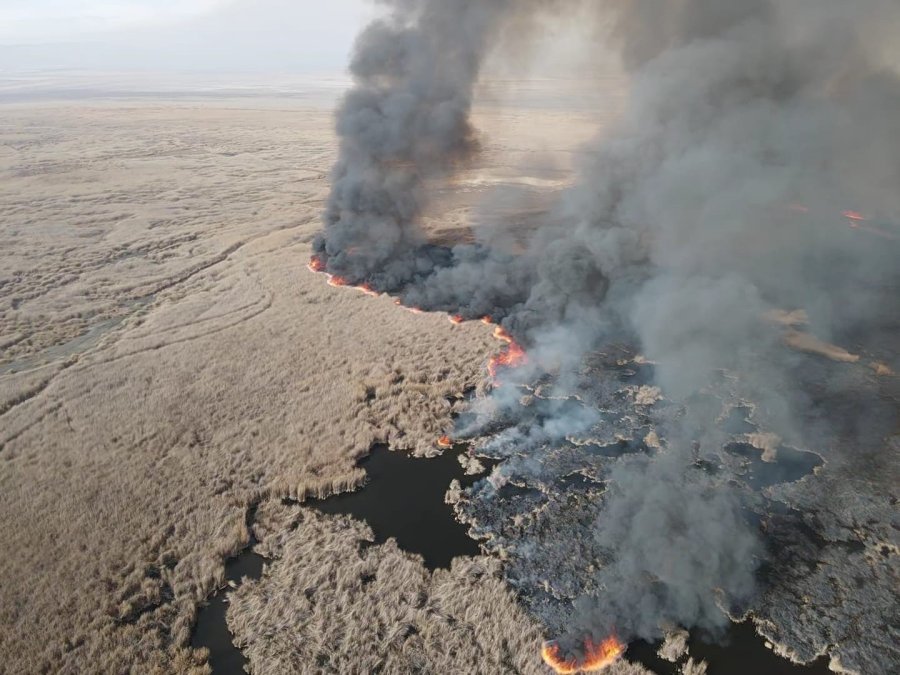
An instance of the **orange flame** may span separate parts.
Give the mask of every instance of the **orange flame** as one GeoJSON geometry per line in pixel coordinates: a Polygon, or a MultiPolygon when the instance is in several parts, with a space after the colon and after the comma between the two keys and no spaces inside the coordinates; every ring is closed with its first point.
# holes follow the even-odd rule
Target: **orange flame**
{"type": "Polygon", "coordinates": [[[327,273],[327,266],[324,260],[318,256],[313,255],[307,266],[310,271],[317,273],[325,273],[327,277],[327,282],[330,286],[337,287],[349,287],[374,297],[381,295],[368,284],[364,283],[357,285],[351,285],[345,278],[327,273]]]}
{"type": "MultiPolygon", "coordinates": [[[[514,368],[525,363],[528,358],[525,351],[502,326],[496,325],[493,332],[493,337],[506,343],[507,345],[506,349],[489,360],[488,365],[488,371],[492,379],[496,379],[498,374],[501,369],[514,368]]],[[[492,325],[494,321],[489,317],[483,317],[482,322],[488,325],[492,325]]]]}
{"type": "Polygon", "coordinates": [[[496,326],[493,332],[493,337],[498,340],[505,342],[510,345],[514,344],[514,341],[512,337],[505,329],[500,326],[496,326]]]}
{"type": "Polygon", "coordinates": [[[512,337],[507,331],[500,326],[496,326],[493,332],[493,337],[506,343],[507,347],[500,353],[491,358],[488,363],[488,371],[492,379],[496,379],[499,372],[502,369],[514,368],[527,362],[527,355],[525,351],[512,337]]]}
{"type": "Polygon", "coordinates": [[[463,323],[464,322],[464,318],[462,316],[458,315],[449,315],[448,320],[455,325],[458,325],[463,323]]]}
{"type": "Polygon", "coordinates": [[[445,448],[451,448],[453,444],[452,439],[446,435],[441,437],[438,441],[438,447],[445,448]]]}
{"type": "Polygon", "coordinates": [[[326,264],[324,260],[317,256],[312,256],[308,264],[308,269],[313,272],[319,273],[324,272],[326,268],[326,264]]]}
{"type": "Polygon", "coordinates": [[[583,660],[579,662],[574,659],[564,659],[558,644],[552,641],[546,642],[543,646],[541,654],[544,662],[560,675],[571,675],[581,672],[585,673],[602,671],[620,658],[626,650],[626,646],[613,635],[598,644],[594,644],[590,637],[584,641],[585,653],[583,660]]]}
{"type": "MultiPolygon", "coordinates": [[[[872,221],[861,213],[853,210],[846,210],[841,212],[842,216],[849,221],[849,226],[856,231],[860,231],[879,236],[883,238],[896,241],[900,241],[900,235],[872,224],[872,221]]],[[[795,203],[787,206],[789,210],[799,213],[810,213],[810,208],[804,205],[795,203]]]]}
{"type": "Polygon", "coordinates": [[[370,296],[374,297],[378,297],[380,295],[376,290],[372,289],[370,285],[366,283],[364,283],[354,287],[355,289],[360,291],[370,296]]]}
{"type": "Polygon", "coordinates": [[[845,211],[841,214],[849,221],[849,226],[855,230],[862,231],[879,236],[886,239],[890,239],[896,241],[900,240],[900,235],[872,225],[870,220],[859,213],[854,211],[845,211]]]}
{"type": "Polygon", "coordinates": [[[348,285],[348,282],[343,278],[339,276],[333,275],[329,275],[328,282],[327,280],[328,285],[335,287],[343,287],[348,285]]]}
{"type": "Polygon", "coordinates": [[[404,305],[400,299],[395,299],[394,302],[395,305],[405,310],[414,314],[420,315],[426,313],[422,309],[415,307],[408,306],[404,305]]]}
{"type": "Polygon", "coordinates": [[[331,286],[336,287],[348,287],[373,297],[377,297],[381,294],[372,289],[370,285],[366,283],[355,285],[351,285],[345,278],[335,275],[328,275],[328,279],[327,283],[331,286]]]}

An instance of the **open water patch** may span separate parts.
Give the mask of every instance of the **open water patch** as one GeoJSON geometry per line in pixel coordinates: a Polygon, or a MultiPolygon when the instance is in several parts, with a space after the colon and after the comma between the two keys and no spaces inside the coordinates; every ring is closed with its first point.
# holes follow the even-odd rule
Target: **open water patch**
{"type": "Polygon", "coordinates": [[[466,476],[458,457],[468,451],[466,446],[458,445],[435,458],[415,458],[404,452],[390,451],[386,446],[380,445],[358,463],[367,473],[367,483],[358,490],[322,499],[307,500],[302,504],[327,514],[347,515],[366,522],[373,530],[378,545],[393,537],[404,551],[421,555],[427,569],[449,568],[452,559],[459,556],[474,556],[482,553],[479,544],[467,535],[467,527],[457,520],[451,506],[445,502],[445,495],[454,478],[464,487],[471,486],[480,476],[466,476]]]}
{"type": "Polygon", "coordinates": [[[744,461],[746,470],[744,478],[752,488],[758,490],[779,484],[795,482],[812,473],[825,463],[820,456],[811,452],[799,450],[785,446],[778,447],[774,458],[770,461],[763,460],[763,451],[749,444],[743,443],[733,443],[726,446],[725,450],[732,455],[740,458],[744,461]]]}
{"type": "MultiPolygon", "coordinates": [[[[247,546],[236,556],[225,562],[225,584],[217,590],[204,606],[199,610],[190,645],[196,649],[205,648],[209,650],[208,663],[214,675],[239,675],[244,673],[248,660],[241,651],[233,642],[233,637],[227,626],[226,613],[229,592],[246,578],[257,580],[261,577],[266,559],[252,550],[257,540],[251,535],[251,539],[247,546]]],[[[256,512],[256,507],[252,507],[247,514],[247,524],[252,534],[252,525],[256,512]]]]}
{"type": "MultiPolygon", "coordinates": [[[[427,569],[448,568],[454,557],[481,554],[479,543],[467,536],[467,528],[456,520],[452,507],[443,499],[454,478],[467,488],[482,476],[466,476],[458,458],[469,449],[459,444],[436,458],[420,459],[401,452],[393,452],[381,444],[358,463],[367,473],[367,482],[356,491],[319,499],[306,500],[302,505],[332,515],[343,514],[365,521],[373,529],[376,545],[394,537],[401,549],[422,556],[427,569]]],[[[200,610],[191,640],[191,647],[209,649],[208,662],[214,675],[241,675],[249,661],[233,642],[233,637],[227,626],[226,613],[229,593],[246,578],[255,580],[261,577],[266,559],[252,550],[257,540],[252,538],[247,547],[225,564],[225,583],[200,610]]],[[[256,507],[248,509],[247,526],[252,529],[256,507]]]]}
{"type": "Polygon", "coordinates": [[[707,661],[707,675],[834,675],[828,667],[828,658],[824,656],[809,664],[796,664],[780,656],[767,646],[764,638],[757,634],[751,621],[732,624],[720,641],[711,641],[694,632],[688,642],[688,652],[676,664],[665,660],[656,653],[661,643],[650,644],[644,641],[638,641],[630,644],[625,658],[638,662],[658,675],[677,675],[681,673],[680,665],[690,656],[696,661],[707,661]]]}

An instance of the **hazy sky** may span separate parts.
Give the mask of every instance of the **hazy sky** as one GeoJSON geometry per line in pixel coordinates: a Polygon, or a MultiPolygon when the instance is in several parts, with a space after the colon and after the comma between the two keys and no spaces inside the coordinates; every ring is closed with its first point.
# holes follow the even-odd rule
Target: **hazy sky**
{"type": "Polygon", "coordinates": [[[334,72],[344,69],[354,36],[375,11],[368,0],[0,0],[0,68],[7,70],[53,67],[167,70],[334,72]]]}

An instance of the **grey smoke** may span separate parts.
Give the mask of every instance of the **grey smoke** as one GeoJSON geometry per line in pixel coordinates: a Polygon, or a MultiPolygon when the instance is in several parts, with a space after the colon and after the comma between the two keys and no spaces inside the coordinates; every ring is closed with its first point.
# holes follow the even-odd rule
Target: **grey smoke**
{"type": "Polygon", "coordinates": [[[367,28],[358,39],[350,69],[356,84],[345,98],[337,114],[337,132],[341,140],[340,157],[334,170],[332,191],[325,217],[325,230],[315,245],[318,252],[327,257],[329,269],[353,280],[369,279],[381,287],[396,287],[419,275],[430,273],[442,260],[434,260],[422,251],[425,240],[416,221],[426,200],[424,181],[447,172],[470,155],[477,146],[469,119],[474,88],[484,57],[496,38],[502,18],[517,4],[511,0],[381,0],[390,13],[367,28]]]}
{"type": "Polygon", "coordinates": [[[601,590],[596,598],[586,598],[579,603],[579,616],[570,636],[576,641],[589,634],[597,642],[612,633],[629,638],[636,636],[653,640],[660,636],[661,626],[690,626],[715,634],[728,622],[718,603],[725,602],[735,606],[748,599],[755,589],[754,561],[760,554],[760,542],[747,528],[736,496],[710,483],[673,453],[652,461],[642,456],[620,462],[611,474],[612,494],[596,527],[597,544],[610,552],[610,562],[600,571],[601,590]]]}
{"type": "MultiPolygon", "coordinates": [[[[689,409],[679,429],[671,429],[664,449],[651,460],[623,462],[613,470],[597,537],[610,556],[598,575],[605,592],[582,603],[574,626],[617,630],[622,637],[658,637],[667,622],[713,630],[727,620],[717,606],[749,597],[762,551],[753,530],[741,517],[741,495],[694,470],[692,445],[713,453],[719,440],[687,403],[700,390],[713,388],[722,371],[736,374],[734,395],[757,404],[757,422],[799,448],[828,442],[831,422],[822,420],[798,371],[799,357],[782,347],[782,329],[761,319],[769,309],[804,309],[814,333],[825,340],[864,342],[873,349],[896,332],[900,311],[898,242],[850,229],[843,210],[861,211],[886,223],[900,223],[900,82],[894,38],[900,28],[900,5],[894,0],[638,0],[568,5],[593,7],[607,43],[617,46],[631,78],[631,100],[620,123],[584,153],[577,186],[570,190],[521,256],[500,252],[483,243],[447,249],[429,246],[417,223],[427,196],[426,182],[451,170],[476,150],[469,115],[482,63],[510,26],[520,26],[547,2],[395,0],[390,17],[363,33],[351,69],[358,82],[337,115],[341,149],[324,231],[316,246],[331,270],[400,293],[411,304],[476,316],[493,314],[530,347],[531,368],[552,370],[574,380],[582,359],[614,336],[633,341],[657,364],[656,379],[669,399],[689,409]]],[[[529,429],[519,425],[505,440],[531,447],[565,436],[569,419],[562,417],[529,429]]],[[[511,393],[501,386],[491,406],[507,415],[516,409],[511,393]]],[[[841,382],[816,372],[810,377],[839,395],[841,382]]]]}

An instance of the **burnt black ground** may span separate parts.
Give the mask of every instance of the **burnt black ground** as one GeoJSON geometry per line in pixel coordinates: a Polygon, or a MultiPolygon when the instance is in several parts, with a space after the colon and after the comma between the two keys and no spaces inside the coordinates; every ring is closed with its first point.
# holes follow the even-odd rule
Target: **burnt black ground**
{"type": "MultiPolygon", "coordinates": [[[[452,508],[444,502],[444,495],[452,480],[457,479],[466,487],[472,484],[482,476],[465,476],[457,457],[468,449],[459,445],[436,458],[418,459],[401,452],[391,452],[384,446],[377,446],[360,463],[368,475],[367,483],[358,490],[325,499],[308,501],[303,504],[329,514],[344,514],[367,522],[374,532],[377,544],[394,537],[402,549],[422,556],[428,569],[448,568],[453,557],[480,554],[479,544],[467,536],[465,527],[455,519],[452,508]]],[[[809,666],[799,666],[779,657],[767,647],[749,623],[733,625],[721,642],[707,641],[693,634],[690,641],[690,654],[696,659],[706,659],[709,664],[708,675],[828,675],[827,660],[823,658],[809,666]]],[[[200,612],[192,641],[193,648],[205,647],[210,650],[209,662],[215,675],[240,675],[248,661],[234,644],[225,620],[229,586],[224,586],[200,612]]],[[[244,577],[257,579],[261,576],[265,559],[252,551],[252,545],[226,563],[226,580],[240,583],[244,577]]],[[[675,675],[677,666],[661,659],[655,654],[658,646],[639,641],[629,646],[628,657],[661,675],[675,675]]]]}

